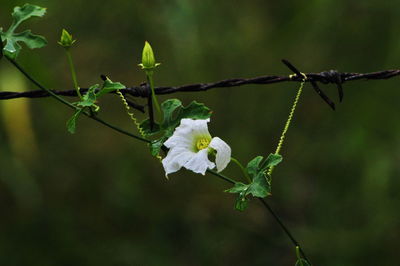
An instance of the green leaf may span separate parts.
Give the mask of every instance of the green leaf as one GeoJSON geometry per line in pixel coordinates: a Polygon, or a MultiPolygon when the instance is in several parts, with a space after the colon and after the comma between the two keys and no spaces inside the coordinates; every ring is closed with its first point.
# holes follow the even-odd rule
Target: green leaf
{"type": "Polygon", "coordinates": [[[74,134],[76,131],[76,121],[83,110],[84,109],[78,109],[80,110],[76,110],[72,117],[68,120],[66,124],[67,128],[68,131],[72,134],[74,134]]]}
{"type": "Polygon", "coordinates": [[[186,107],[183,106],[180,100],[176,99],[169,99],[161,104],[161,109],[163,112],[163,120],[161,124],[162,125],[154,124],[153,130],[150,129],[150,121],[151,120],[147,119],[141,122],[140,127],[142,128],[146,135],[154,135],[161,132],[163,133],[163,137],[166,139],[172,135],[175,129],[180,123],[181,119],[185,118],[198,119],[206,119],[210,117],[211,113],[210,109],[203,104],[193,101],[186,107]]]}
{"type": "Polygon", "coordinates": [[[301,258],[297,260],[295,266],[312,266],[304,259],[301,258]]]}
{"type": "Polygon", "coordinates": [[[278,165],[283,159],[281,155],[277,154],[269,154],[269,155],[265,161],[264,163],[263,161],[262,168],[265,169],[274,166],[278,165]]]}
{"type": "Polygon", "coordinates": [[[250,184],[244,184],[240,182],[235,183],[233,187],[229,189],[225,190],[225,192],[233,193],[237,193],[238,195],[235,205],[235,208],[239,210],[244,210],[245,207],[247,207],[248,201],[247,196],[251,195],[254,197],[264,198],[271,195],[271,186],[270,181],[266,173],[269,167],[274,166],[278,164],[282,161],[282,157],[279,155],[270,154],[265,161],[263,156],[258,156],[251,160],[247,165],[246,170],[252,180],[250,184]]]}
{"type": "Polygon", "coordinates": [[[140,127],[141,127],[143,131],[146,136],[152,136],[157,134],[163,131],[160,125],[156,123],[153,124],[153,129],[151,129],[150,124],[150,119],[146,119],[140,123],[140,127]]]}
{"type": "Polygon", "coordinates": [[[258,175],[253,181],[252,183],[248,184],[244,184],[240,182],[235,183],[235,185],[231,188],[224,191],[226,192],[233,193],[237,193],[238,195],[235,204],[235,209],[242,211],[246,208],[248,204],[248,200],[246,197],[251,194],[255,197],[258,197],[263,198],[271,194],[270,193],[270,192],[268,184],[264,176],[260,175],[258,175]]]}
{"type": "Polygon", "coordinates": [[[191,102],[187,107],[183,107],[182,103],[177,99],[171,99],[164,102],[161,106],[162,112],[163,110],[164,118],[161,127],[165,132],[165,136],[168,137],[172,135],[175,128],[179,125],[181,120],[185,118],[196,119],[208,119],[211,115],[211,110],[203,104],[199,103],[195,101],[191,102]]]}
{"type": "Polygon", "coordinates": [[[170,124],[173,118],[173,114],[178,108],[182,108],[183,107],[181,101],[177,99],[168,99],[161,104],[161,111],[162,109],[164,120],[163,118],[163,123],[162,123],[164,126],[170,124]]]}
{"type": "Polygon", "coordinates": [[[267,182],[267,179],[265,174],[261,173],[259,174],[258,174],[253,178],[253,182],[250,185],[247,191],[247,194],[251,194],[255,197],[258,197],[263,198],[269,196],[267,195],[271,195],[271,187],[269,182],[267,182]]]}
{"type": "Polygon", "coordinates": [[[15,59],[18,55],[21,49],[21,47],[18,42],[25,43],[26,46],[31,49],[44,47],[47,43],[46,39],[41,36],[32,34],[30,30],[27,30],[20,33],[15,33],[16,28],[20,25],[20,23],[34,16],[41,17],[46,13],[46,9],[35,5],[26,4],[22,7],[18,6],[14,8],[14,12],[12,14],[13,22],[9,29],[5,33],[0,28],[0,33],[2,40],[6,42],[3,49],[3,53],[11,59],[15,59]]]}
{"type": "Polygon", "coordinates": [[[112,92],[116,90],[121,90],[126,88],[126,86],[119,82],[114,82],[107,78],[104,82],[103,86],[97,94],[96,93],[97,98],[98,98],[105,94],[112,92]]]}
{"type": "Polygon", "coordinates": [[[46,13],[46,8],[44,8],[34,5],[29,4],[25,4],[25,5],[21,7],[17,6],[14,9],[12,16],[14,19],[14,24],[17,26],[22,22],[34,16],[41,17],[46,13]]]}
{"type": "Polygon", "coordinates": [[[263,159],[263,156],[257,156],[249,162],[246,168],[247,172],[252,179],[259,173],[260,169],[260,164],[263,159]]]}
{"type": "Polygon", "coordinates": [[[178,110],[177,116],[175,120],[170,126],[173,125],[178,126],[182,118],[201,119],[209,119],[212,113],[210,109],[203,104],[195,101],[193,101],[186,107],[184,107],[178,110]]]}
{"type": "Polygon", "coordinates": [[[84,107],[88,107],[95,106],[95,103],[97,98],[95,93],[99,86],[100,85],[96,84],[92,86],[91,86],[82,98],[82,101],[77,102],[76,104],[79,106],[84,107]]]}
{"type": "Polygon", "coordinates": [[[234,193],[240,193],[246,190],[247,190],[247,189],[249,185],[241,183],[242,182],[236,182],[232,188],[225,190],[225,192],[234,193]]]}
{"type": "Polygon", "coordinates": [[[7,39],[6,37],[6,44],[3,49],[4,56],[5,55],[13,59],[14,59],[18,56],[20,49],[21,51],[21,47],[18,43],[11,39],[7,39]]]}
{"type": "Polygon", "coordinates": [[[14,38],[12,39],[16,42],[24,42],[27,46],[27,47],[31,49],[40,48],[44,47],[47,43],[46,39],[43,37],[39,35],[35,35],[31,33],[31,30],[26,30],[26,31],[19,33],[13,35],[14,38]]]}
{"type": "Polygon", "coordinates": [[[243,211],[247,208],[248,204],[248,199],[246,199],[247,191],[249,187],[249,185],[248,184],[244,184],[240,182],[236,182],[232,188],[225,190],[225,192],[234,193],[238,193],[238,195],[236,199],[235,204],[234,206],[236,210],[243,211]]]}
{"type": "Polygon", "coordinates": [[[238,196],[235,202],[235,206],[234,206],[236,210],[243,211],[248,207],[248,200],[244,197],[238,196]]]}
{"type": "Polygon", "coordinates": [[[163,138],[153,141],[149,144],[150,148],[150,153],[151,151],[152,156],[157,156],[159,153],[161,149],[163,144],[166,139],[163,138]]]}

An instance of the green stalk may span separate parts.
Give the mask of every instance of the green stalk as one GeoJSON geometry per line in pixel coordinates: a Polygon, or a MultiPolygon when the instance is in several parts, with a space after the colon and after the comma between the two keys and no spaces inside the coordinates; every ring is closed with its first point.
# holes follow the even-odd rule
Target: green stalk
{"type": "Polygon", "coordinates": [[[70,48],[65,48],[66,53],[68,61],[70,68],[72,78],[74,87],[77,93],[77,94],[82,101],[82,96],[80,92],[80,87],[78,86],[77,77],[75,69],[73,62],[71,53],[69,49],[70,48]]]}
{"type": "Polygon", "coordinates": [[[146,71],[146,75],[148,82],[150,86],[152,95],[151,95],[157,111],[160,118],[161,114],[161,111],[160,106],[157,99],[154,88],[153,75],[152,71],[146,71]]]}
{"type": "Polygon", "coordinates": [[[217,172],[216,171],[207,169],[207,173],[209,173],[229,183],[233,184],[237,183],[236,181],[228,177],[217,172]]]}

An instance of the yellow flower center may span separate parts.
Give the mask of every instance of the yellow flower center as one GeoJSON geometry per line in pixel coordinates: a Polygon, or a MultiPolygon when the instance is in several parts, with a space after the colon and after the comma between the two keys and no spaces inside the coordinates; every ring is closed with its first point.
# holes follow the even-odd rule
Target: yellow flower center
{"type": "Polygon", "coordinates": [[[210,140],[209,138],[203,138],[205,137],[197,139],[196,143],[196,147],[199,151],[200,150],[207,148],[209,146],[210,140]]]}

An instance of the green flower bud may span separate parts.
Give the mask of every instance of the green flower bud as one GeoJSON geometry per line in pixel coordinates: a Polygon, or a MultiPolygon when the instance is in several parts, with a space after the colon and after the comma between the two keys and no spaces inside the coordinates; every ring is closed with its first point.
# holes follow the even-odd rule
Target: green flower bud
{"type": "Polygon", "coordinates": [[[62,46],[66,48],[68,48],[72,46],[75,42],[75,41],[77,41],[72,39],[72,35],[68,33],[64,28],[62,31],[62,32],[60,40],[58,43],[62,46]]]}
{"type": "Polygon", "coordinates": [[[143,49],[142,56],[142,63],[138,65],[140,66],[145,70],[151,70],[161,64],[155,62],[155,59],[153,51],[149,43],[146,41],[143,49]]]}

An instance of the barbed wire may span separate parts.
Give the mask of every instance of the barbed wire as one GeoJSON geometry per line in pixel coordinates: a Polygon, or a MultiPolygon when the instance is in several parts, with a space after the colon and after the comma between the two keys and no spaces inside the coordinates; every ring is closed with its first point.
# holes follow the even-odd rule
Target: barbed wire
{"type": "MultiPolygon", "coordinates": [[[[268,75],[251,78],[236,78],[221,80],[216,82],[206,83],[189,84],[180,86],[160,87],[155,87],[155,93],[159,95],[171,94],[179,92],[198,92],[205,91],[216,88],[222,88],[235,87],[247,85],[261,85],[285,82],[301,82],[304,78],[296,68],[294,68],[287,60],[282,61],[296,74],[290,76],[268,75]]],[[[365,79],[366,80],[380,80],[392,78],[400,75],[400,69],[393,69],[367,73],[339,72],[335,70],[324,71],[317,73],[304,73],[307,78],[306,82],[310,82],[317,93],[332,109],[336,109],[333,101],[329,99],[319,87],[317,83],[328,84],[337,84],[340,102],[343,98],[343,91],[342,86],[345,82],[365,79]]],[[[19,92],[5,91],[0,92],[0,100],[6,100],[20,98],[38,98],[49,97],[50,94],[42,90],[34,90],[32,91],[19,92]]],[[[125,96],[131,96],[135,98],[148,98],[150,94],[149,86],[144,82],[138,86],[128,87],[124,90],[121,90],[125,96]]],[[[76,90],[51,90],[56,94],[62,96],[77,97],[76,90]]],[[[130,106],[144,113],[144,106],[137,104],[131,100],[127,99],[130,106]]],[[[87,88],[81,88],[81,93],[86,93],[87,88]]]]}

